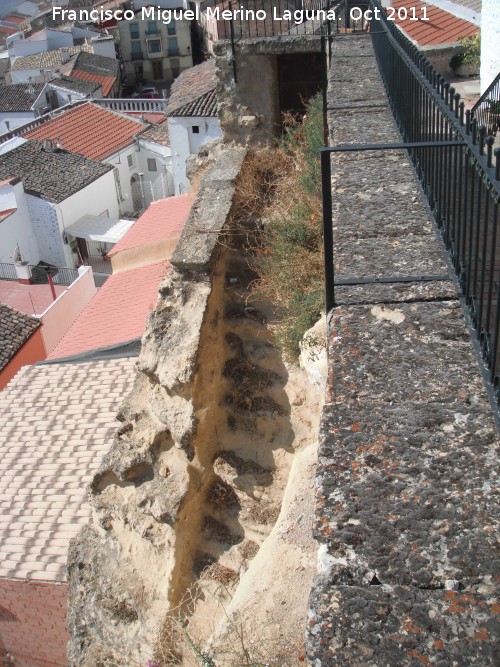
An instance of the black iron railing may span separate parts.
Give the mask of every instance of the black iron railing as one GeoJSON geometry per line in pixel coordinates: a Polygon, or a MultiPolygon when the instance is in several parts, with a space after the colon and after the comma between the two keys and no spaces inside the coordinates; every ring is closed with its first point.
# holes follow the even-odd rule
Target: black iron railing
{"type": "Polygon", "coordinates": [[[30,276],[33,283],[36,284],[49,284],[49,275],[52,279],[53,284],[60,285],[69,286],[78,278],[79,274],[77,269],[66,267],[61,268],[47,265],[29,265],[30,276]]]}
{"type": "Polygon", "coordinates": [[[486,133],[495,137],[500,127],[500,73],[499,73],[480,98],[471,109],[471,118],[477,122],[478,127],[483,126],[486,128],[486,133]]]}
{"type": "Polygon", "coordinates": [[[227,39],[236,40],[248,38],[257,38],[304,34],[313,35],[326,34],[327,12],[339,6],[344,6],[346,0],[246,0],[242,2],[235,0],[209,0],[201,4],[202,18],[205,31],[214,41],[227,39]]]}
{"type": "Polygon", "coordinates": [[[14,264],[4,263],[0,263],[0,279],[5,280],[17,280],[17,275],[14,264]]]}
{"type": "Polygon", "coordinates": [[[477,339],[478,348],[487,368],[487,377],[499,403],[500,349],[500,234],[498,229],[500,193],[500,149],[493,150],[494,139],[465,109],[459,95],[433,68],[422,54],[386,16],[378,2],[371,0],[371,5],[381,10],[381,18],[371,22],[371,38],[392,111],[403,139],[400,145],[323,148],[322,156],[325,238],[325,261],[328,310],[335,305],[334,284],[330,164],[331,153],[340,150],[407,150],[427,199],[455,273],[461,298],[468,310],[477,339]]]}

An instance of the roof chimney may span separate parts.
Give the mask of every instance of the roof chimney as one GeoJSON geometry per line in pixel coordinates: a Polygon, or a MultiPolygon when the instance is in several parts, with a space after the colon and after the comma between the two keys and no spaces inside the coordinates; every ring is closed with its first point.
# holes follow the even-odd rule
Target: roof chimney
{"type": "Polygon", "coordinates": [[[69,60],[70,58],[69,49],[67,48],[61,48],[61,56],[62,64],[66,64],[69,60]]]}

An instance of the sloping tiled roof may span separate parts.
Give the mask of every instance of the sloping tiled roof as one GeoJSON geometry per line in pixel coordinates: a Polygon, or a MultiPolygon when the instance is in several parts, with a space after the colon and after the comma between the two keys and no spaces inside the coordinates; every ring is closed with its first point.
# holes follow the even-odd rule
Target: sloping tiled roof
{"type": "Polygon", "coordinates": [[[160,282],[170,268],[169,262],[161,262],[130,270],[111,275],[81,313],[72,326],[49,356],[51,360],[76,355],[84,352],[125,342],[142,337],[148,315],[155,306],[160,282]]]}
{"type": "Polygon", "coordinates": [[[76,364],[60,364],[24,367],[0,394],[0,577],[65,582],[68,542],[90,519],[91,511],[87,501],[86,487],[99,466],[103,456],[110,448],[115,430],[119,427],[116,414],[121,403],[133,386],[135,359],[119,359],[76,364]]]}
{"type": "Polygon", "coordinates": [[[44,84],[31,84],[31,86],[25,83],[16,84],[0,86],[0,112],[19,112],[31,110],[32,105],[44,87],[44,84]]]}
{"type": "Polygon", "coordinates": [[[156,143],[162,145],[166,147],[170,147],[170,140],[168,132],[168,125],[165,119],[162,123],[152,123],[150,126],[143,130],[141,132],[138,136],[142,139],[156,143]]]}
{"type": "Polygon", "coordinates": [[[59,140],[63,149],[94,160],[102,160],[132,143],[135,136],[146,126],[138,120],[122,116],[114,112],[89,102],[75,107],[40,125],[23,136],[41,141],[45,139],[59,140]]]}
{"type": "Polygon", "coordinates": [[[186,117],[217,117],[217,100],[216,91],[215,89],[206,93],[195,100],[179,108],[175,111],[168,114],[169,116],[186,117]]]}
{"type": "Polygon", "coordinates": [[[43,69],[63,64],[64,52],[67,51],[71,57],[72,56],[82,51],[92,51],[91,47],[87,45],[68,47],[64,49],[59,49],[47,51],[35,54],[16,58],[11,67],[12,71],[31,69],[43,69]]]}
{"type": "Polygon", "coordinates": [[[77,92],[86,95],[90,95],[100,87],[99,83],[90,82],[73,76],[64,76],[56,79],[53,79],[49,82],[51,86],[61,88],[65,90],[77,92]]]}
{"type": "Polygon", "coordinates": [[[114,77],[118,76],[120,69],[119,61],[115,58],[108,57],[82,51],[77,57],[73,65],[73,70],[76,70],[102,76],[114,77]]]}
{"type": "Polygon", "coordinates": [[[108,96],[114,85],[117,79],[117,76],[106,76],[92,73],[88,72],[84,72],[77,69],[72,69],[72,76],[84,82],[92,83],[97,84],[102,87],[102,93],[104,97],[108,96]]]}
{"type": "Polygon", "coordinates": [[[99,55],[92,53],[81,52],[75,60],[72,66],[71,74],[76,78],[101,85],[103,93],[105,97],[109,94],[115,83],[119,75],[120,67],[119,62],[117,59],[99,55]]]}
{"type": "Polygon", "coordinates": [[[45,150],[41,142],[33,141],[27,141],[20,146],[0,156],[0,179],[15,176],[21,178],[26,192],[55,203],[59,203],[82,189],[111,170],[112,166],[88,159],[79,155],[62,150],[51,151],[45,150]]]}
{"type": "Polygon", "coordinates": [[[0,371],[2,371],[41,325],[41,321],[18,311],[3,304],[0,304],[0,371]]]}
{"type": "Polygon", "coordinates": [[[217,104],[216,91],[217,81],[215,60],[211,59],[181,73],[172,86],[169,101],[166,112],[168,116],[200,116],[204,117],[217,115],[217,104]]]}
{"type": "Polygon", "coordinates": [[[112,248],[108,255],[112,256],[121,251],[168,239],[180,235],[190,211],[195,197],[189,194],[170,197],[153,202],[149,206],[117,244],[112,248]]]}
{"type": "Polygon", "coordinates": [[[420,46],[426,46],[456,43],[463,37],[476,35],[479,31],[478,27],[441,9],[418,0],[392,0],[392,5],[395,9],[406,8],[409,13],[415,8],[415,15],[419,17],[423,16],[422,8],[426,7],[428,21],[414,21],[397,19],[395,24],[407,34],[410,39],[420,46]]]}

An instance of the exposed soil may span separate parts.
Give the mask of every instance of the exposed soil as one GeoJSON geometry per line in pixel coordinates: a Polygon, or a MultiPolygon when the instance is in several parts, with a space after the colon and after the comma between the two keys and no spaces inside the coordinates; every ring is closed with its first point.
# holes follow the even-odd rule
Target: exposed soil
{"type": "Polygon", "coordinates": [[[157,655],[160,664],[192,665],[300,665],[303,661],[307,602],[316,568],[316,546],[311,535],[318,424],[323,394],[310,382],[304,370],[284,363],[272,337],[273,312],[267,303],[253,303],[246,261],[235,252],[227,249],[214,284],[206,320],[212,323],[213,335],[205,337],[200,363],[202,381],[195,390],[200,419],[194,445],[193,476],[198,490],[185,505],[185,536],[182,552],[177,553],[175,590],[170,600],[176,611],[168,618],[157,655]]]}

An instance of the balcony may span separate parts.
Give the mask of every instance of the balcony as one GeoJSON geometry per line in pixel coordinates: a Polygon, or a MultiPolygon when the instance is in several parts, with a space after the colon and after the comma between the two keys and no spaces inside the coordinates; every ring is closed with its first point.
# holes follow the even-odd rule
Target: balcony
{"type": "Polygon", "coordinates": [[[180,55],[180,50],[177,48],[173,49],[168,49],[168,56],[171,57],[176,57],[180,55]]]}
{"type": "Polygon", "coordinates": [[[141,51],[140,53],[132,53],[131,56],[131,60],[134,61],[143,60],[144,58],[144,57],[141,51]]]}

